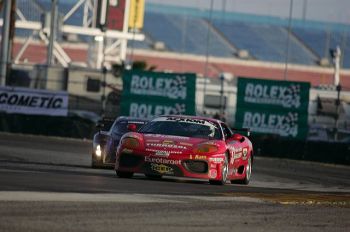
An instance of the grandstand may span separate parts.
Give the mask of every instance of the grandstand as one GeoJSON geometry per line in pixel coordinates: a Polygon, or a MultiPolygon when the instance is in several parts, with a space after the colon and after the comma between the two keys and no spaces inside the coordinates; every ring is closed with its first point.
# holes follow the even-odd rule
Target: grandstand
{"type": "MultiPolygon", "coordinates": [[[[180,53],[206,55],[207,47],[208,24],[209,24],[208,55],[216,57],[239,57],[238,51],[243,50],[247,51],[250,59],[264,61],[284,63],[286,58],[286,43],[288,34],[287,19],[276,18],[268,16],[261,16],[238,13],[227,13],[223,16],[218,12],[214,12],[214,18],[211,22],[207,12],[198,10],[178,7],[169,7],[153,4],[148,4],[146,8],[144,33],[147,35],[147,42],[140,43],[134,48],[152,49],[152,44],[162,41],[165,45],[165,50],[180,53]]],[[[293,20],[293,22],[289,46],[288,62],[296,64],[309,65],[319,65],[322,58],[327,58],[330,64],[329,50],[339,45],[343,53],[342,68],[350,68],[350,57],[347,55],[350,51],[350,26],[332,23],[312,22],[306,22],[299,20],[293,20]]]]}
{"type": "MultiPolygon", "coordinates": [[[[170,6],[148,3],[146,6],[143,32],[147,37],[143,42],[135,41],[128,44],[132,49],[153,50],[159,50],[184,54],[188,54],[226,58],[233,58],[282,63],[286,61],[288,29],[288,19],[269,16],[263,16],[232,12],[226,12],[214,11],[211,18],[207,10],[170,6]],[[240,51],[245,51],[244,57],[240,51]]],[[[341,68],[350,68],[350,29],[349,25],[293,19],[289,45],[288,62],[293,64],[310,65],[317,66],[321,64],[330,66],[332,62],[328,50],[340,46],[342,53],[341,68]],[[329,62],[321,62],[322,59],[329,62]]],[[[50,2],[43,0],[32,1],[18,0],[17,4],[28,20],[40,21],[42,14],[50,10],[50,2]]],[[[82,12],[79,11],[68,20],[68,24],[77,25],[82,19],[82,12]]],[[[71,8],[73,3],[62,2],[59,8],[60,12],[66,12],[71,8]]],[[[16,36],[28,36],[29,31],[24,32],[17,30],[16,36]]]]}

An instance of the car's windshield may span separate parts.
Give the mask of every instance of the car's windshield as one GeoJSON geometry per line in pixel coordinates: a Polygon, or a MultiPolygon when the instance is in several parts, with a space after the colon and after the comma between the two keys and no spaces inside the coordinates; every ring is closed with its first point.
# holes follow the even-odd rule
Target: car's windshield
{"type": "Polygon", "coordinates": [[[159,134],[180,136],[200,138],[215,139],[221,139],[222,135],[217,125],[208,121],[204,120],[200,120],[188,118],[172,117],[162,117],[154,120],[150,122],[140,129],[139,133],[144,133],[159,134]]]}
{"type": "Polygon", "coordinates": [[[135,124],[137,129],[135,130],[137,130],[142,126],[144,125],[144,122],[139,122],[133,121],[135,122],[127,121],[119,121],[115,123],[114,124],[112,128],[111,127],[111,132],[114,134],[123,134],[129,132],[129,130],[127,128],[128,124],[135,124]]]}

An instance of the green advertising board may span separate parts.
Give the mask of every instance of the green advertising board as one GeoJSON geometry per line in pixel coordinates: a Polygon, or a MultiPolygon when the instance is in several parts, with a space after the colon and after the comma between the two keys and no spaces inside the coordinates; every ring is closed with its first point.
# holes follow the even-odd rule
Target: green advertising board
{"type": "Polygon", "coordinates": [[[182,102],[175,102],[145,101],[141,99],[135,99],[131,100],[123,100],[121,104],[121,111],[126,113],[122,115],[126,115],[139,118],[151,118],[158,115],[165,115],[174,114],[178,115],[183,114],[190,115],[194,115],[195,111],[193,105],[185,102],[181,103],[182,102]]]}
{"type": "Polygon", "coordinates": [[[264,80],[248,78],[238,78],[237,89],[237,107],[235,121],[235,127],[246,127],[251,128],[252,131],[258,133],[273,134],[277,134],[284,137],[290,137],[300,139],[306,138],[308,130],[308,109],[310,84],[303,82],[282,81],[264,80]]]}
{"type": "Polygon", "coordinates": [[[136,117],[147,118],[151,118],[158,115],[173,114],[178,114],[195,115],[195,102],[196,80],[196,75],[188,73],[168,73],[156,72],[134,71],[128,71],[123,74],[123,90],[121,102],[121,114],[136,117]]]}

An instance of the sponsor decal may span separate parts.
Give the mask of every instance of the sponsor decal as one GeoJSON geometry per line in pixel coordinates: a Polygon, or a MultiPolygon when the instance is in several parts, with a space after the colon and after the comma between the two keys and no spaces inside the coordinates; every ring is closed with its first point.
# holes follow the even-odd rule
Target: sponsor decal
{"type": "Polygon", "coordinates": [[[198,124],[207,126],[211,128],[218,128],[216,124],[210,121],[199,119],[193,118],[175,117],[160,117],[154,120],[155,121],[166,121],[183,122],[193,124],[198,124]]]}
{"type": "Polygon", "coordinates": [[[0,87],[0,111],[4,111],[7,113],[14,113],[36,115],[45,115],[62,116],[66,116],[68,111],[68,92],[59,91],[52,91],[36,89],[25,88],[17,87],[0,87]]]}
{"type": "Polygon", "coordinates": [[[217,176],[217,170],[215,169],[211,169],[209,173],[210,178],[216,178],[217,176]]]}
{"type": "Polygon", "coordinates": [[[237,159],[242,157],[242,152],[238,152],[234,154],[234,159],[237,159]]]}
{"type": "Polygon", "coordinates": [[[186,122],[196,124],[202,124],[202,125],[206,124],[207,121],[198,119],[185,118],[177,117],[170,117],[166,118],[166,121],[171,121],[182,122],[186,122]]]}
{"type": "Polygon", "coordinates": [[[193,146],[193,144],[182,142],[180,142],[179,145],[188,146],[193,146]]]}
{"type": "Polygon", "coordinates": [[[152,170],[162,174],[174,174],[173,168],[170,167],[162,164],[159,164],[151,163],[151,168],[152,170]]]}
{"type": "Polygon", "coordinates": [[[171,140],[165,140],[164,139],[163,144],[175,144],[175,142],[171,140]]]}
{"type": "Polygon", "coordinates": [[[180,145],[170,144],[166,144],[152,143],[148,143],[145,145],[155,147],[167,148],[180,149],[186,149],[186,147],[180,145]]]}
{"type": "Polygon", "coordinates": [[[248,152],[248,149],[247,148],[243,148],[243,157],[246,157],[248,152]]]}
{"type": "Polygon", "coordinates": [[[208,141],[201,144],[205,144],[212,145],[217,145],[217,142],[213,141],[208,141]]]}
{"type": "Polygon", "coordinates": [[[182,152],[180,151],[176,151],[164,150],[160,150],[148,148],[144,149],[149,152],[153,152],[156,153],[161,152],[165,152],[169,154],[169,155],[172,154],[182,154],[182,152]]]}
{"type": "Polygon", "coordinates": [[[201,160],[206,160],[207,158],[207,156],[203,155],[190,155],[190,159],[201,160]]]}
{"type": "Polygon", "coordinates": [[[166,159],[162,158],[154,157],[145,156],[145,162],[155,163],[162,164],[181,165],[179,164],[181,164],[181,160],[166,159]]]}
{"type": "Polygon", "coordinates": [[[165,151],[156,151],[155,154],[156,156],[160,156],[167,157],[169,156],[169,152],[165,151]]]}
{"type": "Polygon", "coordinates": [[[213,169],[217,167],[217,165],[213,163],[211,163],[210,166],[211,169],[213,169]]]}
{"type": "Polygon", "coordinates": [[[209,161],[215,163],[220,163],[224,161],[224,158],[222,157],[213,157],[209,158],[209,161]]]}

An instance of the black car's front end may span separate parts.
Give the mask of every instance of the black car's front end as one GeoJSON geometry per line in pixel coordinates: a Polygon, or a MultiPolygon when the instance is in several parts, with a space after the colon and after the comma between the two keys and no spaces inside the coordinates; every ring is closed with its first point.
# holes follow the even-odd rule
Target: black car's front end
{"type": "Polygon", "coordinates": [[[92,154],[92,164],[91,162],[92,167],[113,167],[115,163],[115,149],[119,142],[119,140],[114,138],[112,138],[114,137],[108,133],[110,132],[99,131],[101,132],[96,133],[93,139],[92,154]]]}
{"type": "MultiPolygon", "coordinates": [[[[113,168],[115,164],[116,157],[115,156],[118,145],[122,135],[132,130],[137,130],[144,125],[148,121],[145,119],[139,119],[128,117],[122,117],[117,118],[112,125],[108,131],[103,131],[101,130],[95,134],[93,138],[92,155],[92,162],[91,164],[93,168],[102,167],[108,167],[113,168]]],[[[105,123],[103,122],[98,125],[99,128],[102,128],[105,123]]]]}

